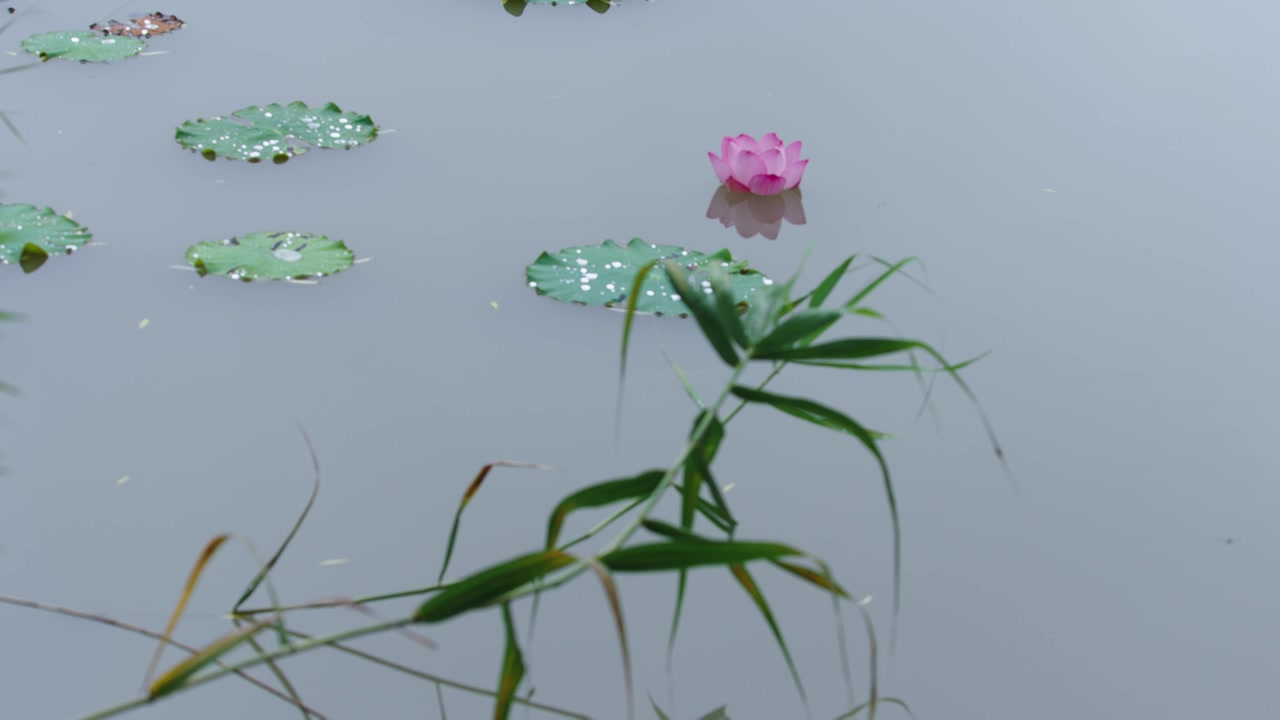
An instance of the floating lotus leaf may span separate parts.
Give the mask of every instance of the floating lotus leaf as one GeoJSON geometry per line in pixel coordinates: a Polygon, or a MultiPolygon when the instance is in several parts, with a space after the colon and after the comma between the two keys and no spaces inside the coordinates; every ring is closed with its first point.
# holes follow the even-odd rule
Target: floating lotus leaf
{"type": "Polygon", "coordinates": [[[140,53],[146,46],[144,41],[131,37],[103,36],[97,33],[88,31],[64,31],[34,35],[25,39],[21,44],[23,50],[44,60],[54,58],[71,61],[92,62],[106,62],[132,57],[140,53]]]}
{"type": "Polygon", "coordinates": [[[86,244],[91,238],[89,231],[69,218],[55,213],[52,209],[22,204],[0,204],[0,264],[20,264],[27,273],[35,270],[53,253],[70,253],[86,244]]]}
{"type": "Polygon", "coordinates": [[[261,107],[253,106],[235,111],[232,118],[218,117],[185,122],[177,129],[175,138],[184,147],[198,152],[208,160],[224,157],[256,163],[268,158],[277,164],[285,162],[291,157],[307,152],[308,147],[346,149],[370,142],[376,138],[378,130],[369,116],[344,112],[332,102],[314,109],[301,102],[294,102],[286,106],[272,104],[261,107]]]}
{"type": "Polygon", "coordinates": [[[519,17],[528,4],[557,6],[562,5],[572,6],[577,5],[586,5],[598,13],[603,14],[613,5],[609,0],[503,0],[504,9],[511,15],[519,17]]]}
{"type": "Polygon", "coordinates": [[[274,280],[319,277],[339,272],[351,266],[355,255],[340,241],[306,233],[284,232],[258,233],[211,242],[202,242],[187,248],[186,261],[195,268],[200,275],[214,274],[247,281],[262,279],[274,280]]]}
{"type": "MultiPolygon", "coordinates": [[[[623,247],[608,239],[599,245],[567,248],[556,253],[543,253],[526,270],[526,280],[538,293],[562,301],[595,306],[626,307],[637,272],[651,261],[673,259],[690,272],[690,285],[712,293],[707,268],[716,265],[727,271],[736,305],[748,305],[752,294],[773,282],[758,271],[748,268],[746,262],[733,259],[727,250],[704,254],[674,246],[652,245],[636,237],[623,247]]],[[[655,267],[646,277],[636,304],[637,312],[665,315],[688,316],[688,308],[674,290],[660,267],[655,267]]]]}

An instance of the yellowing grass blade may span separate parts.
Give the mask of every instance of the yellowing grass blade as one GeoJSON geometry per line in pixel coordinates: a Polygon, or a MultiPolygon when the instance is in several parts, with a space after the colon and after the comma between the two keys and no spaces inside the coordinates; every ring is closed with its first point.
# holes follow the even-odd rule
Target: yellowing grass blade
{"type": "Polygon", "coordinates": [[[180,662],[159,678],[147,689],[151,698],[159,698],[180,688],[187,679],[263,629],[278,621],[279,617],[271,617],[251,624],[223,636],[193,655],[180,662]]]}
{"type": "Polygon", "coordinates": [[[547,470],[552,469],[546,466],[528,463],[503,461],[494,461],[483,466],[467,488],[460,502],[454,518],[446,548],[445,556],[437,582],[442,583],[450,562],[459,529],[462,512],[479,490],[487,476],[494,467],[509,467],[547,470]]]}
{"type": "Polygon", "coordinates": [[[166,645],[186,607],[202,573],[213,556],[225,541],[229,538],[229,534],[221,534],[210,540],[201,553],[190,573],[183,591],[166,627],[163,633],[163,638],[157,647],[144,678],[144,686],[150,683],[161,658],[166,645]]]}

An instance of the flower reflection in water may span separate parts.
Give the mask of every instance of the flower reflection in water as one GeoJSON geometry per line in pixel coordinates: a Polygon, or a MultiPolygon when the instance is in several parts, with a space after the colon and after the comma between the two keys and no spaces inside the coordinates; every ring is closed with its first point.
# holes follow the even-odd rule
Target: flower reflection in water
{"type": "Polygon", "coordinates": [[[777,239],[783,220],[793,225],[803,225],[806,221],[799,187],[773,195],[763,196],[732,192],[722,185],[716,191],[707,210],[707,218],[719,220],[725,228],[733,227],[743,239],[761,235],[770,240],[777,239]]]}

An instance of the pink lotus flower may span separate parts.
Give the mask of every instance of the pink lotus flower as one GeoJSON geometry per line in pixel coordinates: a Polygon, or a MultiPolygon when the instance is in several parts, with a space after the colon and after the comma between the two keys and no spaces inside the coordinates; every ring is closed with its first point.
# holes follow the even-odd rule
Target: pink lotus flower
{"type": "Polygon", "coordinates": [[[782,140],[774,133],[769,133],[758,141],[746,134],[723,138],[721,157],[713,153],[708,154],[719,181],[734,192],[762,195],[773,195],[798,186],[809,160],[800,160],[801,142],[795,141],[784,148],[782,140]]]}

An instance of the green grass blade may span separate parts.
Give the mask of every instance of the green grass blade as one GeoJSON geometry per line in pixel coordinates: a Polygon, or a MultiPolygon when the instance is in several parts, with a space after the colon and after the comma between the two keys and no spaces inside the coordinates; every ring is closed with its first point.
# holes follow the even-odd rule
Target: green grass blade
{"type": "Polygon", "coordinates": [[[495,720],[507,720],[518,689],[526,670],[520,649],[518,645],[513,621],[508,603],[502,603],[502,616],[505,630],[506,646],[499,681],[494,713],[495,720]]]}
{"type": "Polygon", "coordinates": [[[763,542],[733,542],[707,541],[695,542],[680,540],[670,542],[646,544],[622,548],[605,555],[600,559],[605,565],[616,572],[644,572],[680,570],[701,566],[738,564],[758,560],[768,560],[803,554],[794,548],[779,543],[763,542]]]}
{"type": "Polygon", "coordinates": [[[708,270],[709,277],[716,310],[720,320],[730,336],[739,347],[744,348],[749,345],[741,318],[741,310],[735,301],[733,295],[733,290],[728,277],[720,268],[712,266],[708,270]]]}
{"type": "Polygon", "coordinates": [[[621,343],[618,387],[616,403],[615,434],[620,437],[623,400],[629,346],[638,299],[641,295],[644,281],[655,266],[658,261],[654,260],[639,268],[632,284],[633,290],[627,301],[621,343]]]}
{"type": "Polygon", "coordinates": [[[586,487],[567,496],[556,506],[549,519],[546,550],[554,549],[566,518],[573,511],[585,508],[599,507],[623,501],[646,497],[652,493],[664,476],[664,470],[650,470],[634,477],[608,481],[586,487]]]}
{"type": "Polygon", "coordinates": [[[807,345],[845,315],[842,311],[836,310],[808,309],[797,313],[787,318],[759,343],[753,352],[753,356],[758,357],[766,356],[772,353],[782,352],[798,344],[803,346],[807,345]]]}
{"type": "Polygon", "coordinates": [[[819,308],[826,300],[846,273],[850,265],[857,258],[856,254],[847,258],[827,275],[824,279],[810,294],[809,303],[811,308],[819,308]]]}
{"type": "Polygon", "coordinates": [[[908,351],[912,349],[925,349],[926,345],[918,341],[889,338],[848,338],[810,346],[764,350],[757,349],[753,354],[754,358],[802,362],[816,360],[855,360],[908,351]]]}
{"type": "Polygon", "coordinates": [[[727,706],[721,706],[704,715],[697,720],[730,720],[727,711],[727,706]]]}
{"type": "Polygon", "coordinates": [[[313,468],[313,486],[311,494],[300,515],[273,556],[260,569],[234,604],[232,610],[233,614],[250,598],[277,563],[303,524],[316,501],[320,488],[320,467],[317,454],[309,436],[303,426],[298,426],[309,453],[313,468]]]}
{"type": "Polygon", "coordinates": [[[682,505],[681,510],[681,526],[687,530],[692,529],[694,519],[697,513],[699,497],[703,483],[709,485],[723,515],[734,522],[714,482],[710,469],[710,464],[714,458],[724,437],[724,426],[716,416],[709,416],[705,410],[696,417],[690,432],[690,438],[696,442],[684,465],[684,483],[681,488],[682,505]],[[705,424],[705,428],[700,435],[697,430],[705,424]]]}
{"type": "Polygon", "coordinates": [[[730,571],[760,611],[770,629],[779,648],[783,655],[795,685],[806,711],[806,715],[812,715],[806,691],[797,668],[774,615],[765,597],[753,578],[743,565],[735,564],[729,567],[730,571]]]}
{"type": "Polygon", "coordinates": [[[666,713],[664,713],[650,695],[649,697],[651,704],[651,706],[657,716],[658,720],[672,720],[666,713]]]}
{"type": "Polygon", "coordinates": [[[483,466],[479,471],[466,490],[455,513],[449,536],[441,569],[436,583],[442,583],[448,568],[455,545],[460,526],[461,517],[465,508],[480,489],[484,481],[494,467],[513,467],[518,468],[541,469],[545,470],[550,468],[536,464],[502,461],[494,461],[483,466]]]}
{"type": "Polygon", "coordinates": [[[486,606],[508,592],[544,576],[555,570],[575,562],[575,557],[559,551],[541,551],[521,556],[485,569],[459,580],[421,605],[413,617],[416,622],[437,623],[462,613],[486,606]]]}
{"type": "Polygon", "coordinates": [[[737,365],[739,361],[730,332],[716,309],[701,290],[692,288],[689,282],[687,271],[675,261],[667,260],[663,264],[666,274],[710,344],[724,362],[731,366],[737,365]]]}
{"type": "MultiPolygon", "coordinates": [[[[872,710],[870,717],[874,718],[874,708],[871,702],[860,704],[843,714],[833,720],[850,720],[868,709],[872,710]]],[[[914,720],[915,716],[906,703],[897,698],[883,698],[878,700],[876,704],[889,704],[897,706],[901,708],[914,720]]]]}
{"type": "Polygon", "coordinates": [[[894,594],[893,605],[895,619],[900,608],[901,567],[901,528],[896,496],[888,466],[879,448],[875,434],[841,412],[807,399],[779,395],[736,385],[732,391],[736,396],[751,402],[767,404],[782,411],[817,425],[840,431],[853,436],[873,455],[879,466],[890,512],[894,544],[894,594]]]}
{"type": "Polygon", "coordinates": [[[914,257],[910,257],[891,265],[880,275],[862,289],[852,298],[843,305],[846,310],[852,310],[856,308],[860,302],[868,296],[877,288],[891,277],[901,271],[903,267],[918,260],[914,257]]]}

